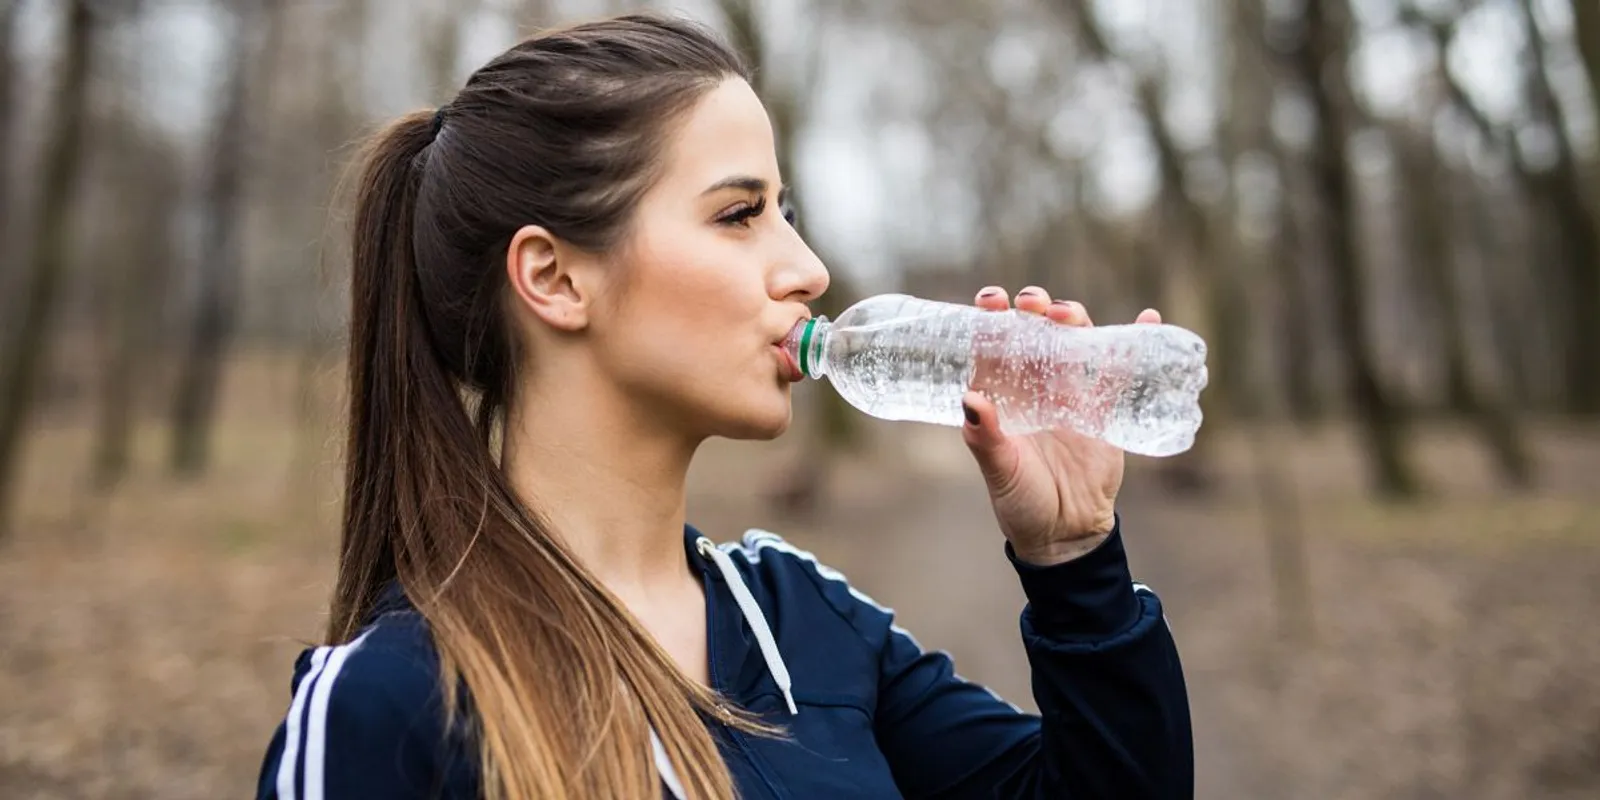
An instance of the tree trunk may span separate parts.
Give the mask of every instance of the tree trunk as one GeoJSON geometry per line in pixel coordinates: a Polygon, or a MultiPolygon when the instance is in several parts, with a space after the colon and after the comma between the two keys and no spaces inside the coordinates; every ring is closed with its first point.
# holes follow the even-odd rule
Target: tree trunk
{"type": "Polygon", "coordinates": [[[1455,274],[1457,261],[1452,219],[1454,181],[1438,157],[1431,141],[1411,131],[1399,131],[1395,138],[1399,145],[1401,188],[1412,263],[1418,266],[1425,293],[1437,303],[1436,321],[1446,371],[1447,395],[1454,410],[1468,416],[1478,429],[1503,481],[1520,488],[1531,484],[1533,466],[1514,415],[1501,393],[1480,377],[1469,356],[1459,290],[1455,274]]]}
{"type": "Polygon", "coordinates": [[[157,339],[157,327],[150,310],[159,307],[168,284],[169,266],[176,255],[173,226],[180,189],[176,177],[179,165],[165,150],[145,147],[126,149],[126,157],[139,159],[119,179],[128,183],[117,190],[131,219],[121,227],[116,243],[124,257],[108,263],[105,324],[106,353],[103,365],[98,425],[91,471],[91,487],[103,494],[114,490],[125,476],[130,464],[142,375],[150,368],[157,339]]]}
{"type": "Polygon", "coordinates": [[[430,81],[429,94],[438,103],[446,102],[460,90],[460,84],[455,75],[460,55],[462,21],[476,11],[476,2],[463,2],[459,0],[447,0],[443,3],[434,2],[430,7],[429,32],[422,45],[427,74],[430,81]]]}
{"type": "Polygon", "coordinates": [[[1260,270],[1261,277],[1276,293],[1276,302],[1257,312],[1282,339],[1273,352],[1277,359],[1271,362],[1283,386],[1260,385],[1253,388],[1262,396],[1280,392],[1281,397],[1259,398],[1268,406],[1281,409],[1295,423],[1310,423],[1320,415],[1321,405],[1316,378],[1315,341],[1301,230],[1303,223],[1295,199],[1304,192],[1294,162],[1272,129],[1271,119],[1274,90],[1281,82],[1280,57],[1267,46],[1267,16],[1263,0],[1241,0],[1233,5],[1226,48],[1230,58],[1229,89],[1231,103],[1223,126],[1233,144],[1228,165],[1237,169],[1239,156],[1252,152],[1269,158],[1279,181],[1277,214],[1270,246],[1269,267],[1260,270]]]}
{"type": "MultiPolygon", "coordinates": [[[[16,188],[13,184],[14,155],[13,151],[14,133],[20,114],[14,84],[16,71],[15,30],[20,8],[20,0],[0,0],[0,296],[9,294],[14,269],[13,234],[15,227],[11,212],[11,201],[16,188]]],[[[6,302],[0,301],[0,314],[15,313],[6,302]]],[[[10,331],[10,326],[0,326],[0,337],[10,331]]]]}
{"type": "Polygon", "coordinates": [[[1286,415],[1297,423],[1304,424],[1320,419],[1324,409],[1316,375],[1315,340],[1310,303],[1310,288],[1307,281],[1303,232],[1304,224],[1292,200],[1298,183],[1292,174],[1292,165],[1278,147],[1275,158],[1283,189],[1283,197],[1279,207],[1279,218],[1274,243],[1281,296],[1277,314],[1284,340],[1281,352],[1286,415]]]}
{"type": "Polygon", "coordinates": [[[101,366],[99,401],[90,478],[91,487],[97,495],[110,494],[126,475],[131,459],[135,400],[134,381],[141,358],[138,343],[139,315],[152,306],[147,292],[141,291],[140,274],[129,274],[124,268],[131,268],[143,274],[148,271],[145,254],[135,251],[132,259],[116,267],[115,273],[103,276],[102,309],[104,314],[102,332],[105,350],[101,366]]]}
{"type": "MultiPolygon", "coordinates": [[[[1267,253],[1276,265],[1254,264],[1250,275],[1262,275],[1278,292],[1276,306],[1297,311],[1280,320],[1279,328],[1291,345],[1282,349],[1306,359],[1305,365],[1287,364],[1290,376],[1298,365],[1309,375],[1309,344],[1301,342],[1310,331],[1301,293],[1300,268],[1292,216],[1287,171],[1289,165],[1270,125],[1270,109],[1276,77],[1270,55],[1265,49],[1265,12],[1263,0],[1239,0],[1233,5],[1224,42],[1231,61],[1229,68],[1230,104],[1226,111],[1224,140],[1230,167],[1236,167],[1245,152],[1270,154],[1280,171],[1279,233],[1267,253]]],[[[1281,393],[1261,379],[1253,389],[1254,425],[1248,440],[1273,592],[1273,603],[1280,637],[1289,643],[1308,644],[1314,636],[1309,560],[1290,437],[1285,430],[1296,387],[1281,393]]],[[[1240,246],[1240,261],[1260,261],[1262,248],[1240,246]]],[[[1238,213],[1246,209],[1236,185],[1229,192],[1238,213]]],[[[1235,240],[1242,241],[1234,224],[1235,240]]]]}
{"type": "Polygon", "coordinates": [[[1233,57],[1232,90],[1242,94],[1242,99],[1229,124],[1245,130],[1246,149],[1266,155],[1278,177],[1277,217],[1270,243],[1270,268],[1261,272],[1277,292],[1277,301],[1261,314],[1272,319],[1269,325],[1281,341],[1275,349],[1275,367],[1282,378],[1282,387],[1259,386],[1262,395],[1283,395],[1266,398],[1266,402],[1296,424],[1309,424],[1323,417],[1323,399],[1317,379],[1317,340],[1309,279],[1307,261],[1304,211],[1296,200],[1307,193],[1299,166],[1272,129],[1272,103],[1277,86],[1284,82],[1282,56],[1267,46],[1267,17],[1265,0],[1240,0],[1234,5],[1229,50],[1233,57]]]}
{"type": "Polygon", "coordinates": [[[204,194],[205,223],[199,262],[199,290],[191,325],[188,346],[177,384],[172,412],[171,470],[180,477],[192,477],[203,472],[209,463],[211,433],[225,360],[235,327],[243,257],[241,234],[244,195],[242,186],[247,150],[246,116],[249,103],[252,54],[250,24],[256,18],[248,1],[234,5],[233,55],[220,97],[221,107],[213,134],[209,181],[204,194]]]}
{"type": "Polygon", "coordinates": [[[1577,44],[1588,80],[1593,105],[1600,108],[1600,4],[1589,0],[1573,0],[1570,4],[1573,11],[1577,44]]]}
{"type": "Polygon", "coordinates": [[[1284,457],[1293,443],[1281,432],[1280,416],[1269,399],[1261,429],[1248,438],[1263,527],[1266,535],[1267,564],[1273,587],[1273,597],[1279,635],[1286,643],[1309,645],[1315,639],[1315,630],[1309,557],[1297,481],[1292,458],[1285,466],[1284,457]]]}
{"type": "Polygon", "coordinates": [[[552,0],[523,0],[516,8],[517,17],[514,21],[520,30],[528,28],[542,28],[550,24],[552,15],[550,7],[552,0]]]}
{"type": "MultiPolygon", "coordinates": [[[[1474,228],[1482,239],[1496,239],[1495,251],[1504,259],[1514,252],[1527,269],[1498,271],[1495,282],[1502,284],[1514,278],[1531,289],[1520,310],[1523,322],[1503,328],[1502,341],[1511,356],[1507,362],[1513,394],[1522,404],[1545,407],[1548,400],[1562,406],[1561,397],[1572,398],[1571,377],[1555,364],[1568,356],[1571,326],[1567,325],[1570,288],[1566,254],[1592,248],[1584,244],[1586,223],[1574,226],[1564,217],[1550,187],[1522,156],[1510,134],[1490,120],[1448,69],[1436,68],[1435,74],[1448,94],[1451,106],[1469,119],[1485,142],[1503,154],[1512,167],[1507,189],[1525,210],[1522,228],[1512,232],[1504,215],[1489,207],[1505,203],[1503,196],[1482,196],[1473,206],[1474,228]],[[1552,361],[1549,352],[1558,354],[1552,361]]],[[[1436,20],[1426,23],[1439,53],[1446,53],[1455,39],[1454,21],[1436,20]]],[[[1503,303],[1503,286],[1490,286],[1488,290],[1503,303]]],[[[1539,84],[1539,76],[1530,71],[1528,83],[1539,84]]],[[[1530,97],[1538,111],[1537,98],[1530,97]]]]}
{"type": "Polygon", "coordinates": [[[20,320],[0,359],[0,465],[0,540],[9,534],[23,441],[37,391],[50,359],[59,292],[66,281],[72,242],[68,232],[79,178],[84,162],[84,139],[96,26],[89,0],[72,0],[67,10],[62,63],[50,132],[44,143],[39,215],[34,228],[26,292],[21,297],[20,320]]]}
{"type": "MultiPolygon", "coordinates": [[[[750,0],[718,0],[731,44],[740,52],[755,75],[754,88],[762,98],[770,116],[776,142],[778,167],[785,181],[794,181],[797,138],[804,124],[804,105],[797,93],[814,84],[807,73],[815,73],[817,55],[812,42],[803,43],[809,49],[800,76],[779,84],[771,78],[778,71],[771,61],[766,34],[758,15],[760,4],[750,0]]],[[[813,425],[798,460],[769,492],[769,498],[789,512],[806,512],[821,499],[833,455],[852,447],[860,440],[860,413],[848,405],[836,391],[814,385],[813,425]]],[[[811,306],[815,314],[836,317],[858,298],[820,244],[810,243],[824,261],[834,267],[830,289],[811,306]]],[[[802,238],[806,236],[805,215],[800,198],[790,198],[802,238]]]]}
{"type": "Polygon", "coordinates": [[[1537,26],[1531,0],[1522,0],[1520,6],[1529,49],[1526,70],[1527,96],[1536,117],[1543,120],[1555,138],[1557,161],[1553,169],[1534,176],[1534,185],[1549,199],[1555,209],[1555,218],[1563,232],[1564,293],[1566,334],[1564,343],[1569,411],[1582,414],[1600,414],[1600,333],[1600,218],[1585,190],[1583,172],[1567,132],[1565,115],[1546,77],[1547,57],[1542,31],[1537,26]]]}
{"type": "Polygon", "coordinates": [[[1504,211],[1505,200],[1494,192],[1497,187],[1480,184],[1464,198],[1468,246],[1481,255],[1478,280],[1472,288],[1478,308],[1499,307],[1503,313],[1491,317],[1492,362],[1501,377],[1507,401],[1515,408],[1537,409],[1550,398],[1549,373],[1534,356],[1548,353],[1553,343],[1547,324],[1540,324],[1544,272],[1513,268],[1509,265],[1550,262],[1548,236],[1530,240],[1524,230],[1541,222],[1536,208],[1530,208],[1532,197],[1518,185],[1516,197],[1522,207],[1520,226],[1511,224],[1504,211]]]}
{"type": "MultiPolygon", "coordinates": [[[[1237,385],[1230,372],[1238,355],[1235,345],[1244,332],[1223,317],[1236,303],[1228,275],[1217,274],[1228,268],[1214,259],[1217,251],[1206,210],[1187,193],[1186,159],[1162,110],[1161,89],[1156,79],[1147,74],[1136,77],[1135,98],[1155,146],[1160,186],[1155,209],[1163,230],[1175,230],[1184,257],[1178,259],[1179,266],[1163,277],[1169,290],[1160,300],[1166,320],[1192,328],[1208,340],[1208,360],[1215,375],[1213,387],[1201,395],[1202,411],[1208,421],[1197,434],[1193,447],[1183,454],[1162,460],[1159,468],[1162,481],[1169,489],[1185,492],[1205,491],[1211,487],[1206,469],[1214,433],[1218,430],[1227,389],[1237,385]],[[1203,266],[1210,259],[1211,275],[1203,266]]],[[[1070,18],[1078,39],[1093,58],[1109,64],[1116,58],[1088,0],[1061,0],[1062,12],[1070,18]]]]}
{"type": "Polygon", "coordinates": [[[1236,1],[1223,29],[1226,36],[1220,43],[1227,63],[1226,90],[1218,148],[1227,173],[1226,194],[1227,224],[1218,226],[1225,234],[1216,236],[1218,250],[1212,257],[1213,270],[1226,285],[1220,294],[1233,301],[1215,310],[1223,352],[1237,363],[1219,364],[1226,402],[1246,418],[1260,420],[1271,401],[1263,396],[1275,390],[1255,366],[1261,363],[1250,343],[1261,339],[1251,334],[1260,320],[1268,317],[1259,299],[1253,302],[1246,285],[1269,283],[1272,269],[1263,263],[1257,243],[1245,241],[1242,225],[1250,206],[1235,177],[1248,155],[1274,152],[1276,143],[1269,119],[1275,78],[1260,44],[1264,33],[1264,14],[1259,0],[1236,1]]]}
{"type": "MultiPolygon", "coordinates": [[[[360,88],[364,81],[365,63],[361,49],[349,45],[360,41],[371,19],[369,0],[347,0],[334,7],[317,9],[314,18],[320,31],[305,56],[294,50],[284,38],[284,49],[265,48],[262,61],[270,77],[282,74],[278,66],[286,56],[306,58],[319,79],[302,125],[304,136],[290,138],[281,157],[296,160],[338,149],[351,130],[359,126],[360,88]]],[[[283,488],[286,502],[301,512],[316,515],[322,493],[319,454],[326,441],[327,410],[333,405],[325,390],[324,369],[338,347],[336,337],[322,328],[316,314],[306,314],[295,331],[300,335],[294,380],[296,395],[294,449],[283,488]]],[[[301,257],[290,255],[293,290],[290,301],[310,308],[341,292],[339,287],[347,283],[348,262],[335,256],[322,269],[301,257]]],[[[326,223],[320,214],[305,215],[299,201],[301,188],[282,186],[286,204],[296,212],[290,225],[312,239],[326,223]]],[[[302,24],[307,7],[281,3],[274,8],[274,24],[284,31],[302,24]]],[[[319,175],[318,193],[332,191],[334,182],[319,175]]],[[[288,90],[294,91],[304,84],[295,81],[288,90]]],[[[524,28],[529,20],[517,20],[524,28]]],[[[296,45],[308,41],[297,37],[296,45]]]]}
{"type": "Polygon", "coordinates": [[[1358,227],[1359,202],[1344,151],[1351,133],[1348,104],[1353,102],[1346,81],[1346,54],[1349,10],[1345,0],[1306,0],[1304,7],[1304,39],[1294,58],[1304,90],[1308,93],[1319,124],[1311,156],[1314,185],[1324,219],[1331,277],[1332,305],[1349,399],[1354,413],[1358,414],[1378,493],[1388,497],[1414,496],[1421,488],[1406,451],[1404,411],[1382,384],[1367,322],[1364,264],[1358,227]]]}

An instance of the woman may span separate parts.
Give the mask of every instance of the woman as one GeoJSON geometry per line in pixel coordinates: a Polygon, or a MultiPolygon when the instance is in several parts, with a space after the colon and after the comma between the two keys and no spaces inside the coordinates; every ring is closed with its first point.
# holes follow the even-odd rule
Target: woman
{"type": "MultiPolygon", "coordinates": [[[[1124,466],[1119,450],[1073,435],[1003,436],[990,403],[969,394],[964,437],[989,485],[1005,548],[1030,602],[1020,621],[1042,720],[957,677],[947,656],[922,650],[882,609],[776,535],[753,532],[741,544],[716,546],[685,522],[685,479],[693,453],[706,438],[774,439],[789,425],[792,368],[778,345],[829,283],[826,271],[787,220],[771,127],[737,57],[699,27],[668,18],[629,16],[545,33],[492,60],[442,109],[405,116],[374,137],[364,159],[354,222],[348,461],[341,553],[326,646],[303,652],[295,667],[292,702],[262,765],[259,798],[503,798],[1176,797],[1192,791],[1190,724],[1179,661],[1156,597],[1130,580],[1113,504],[1124,466]]],[[[1090,324],[1082,308],[1028,288],[1015,304],[1065,324],[1090,324]]],[[[997,287],[978,294],[980,307],[1004,310],[1011,300],[997,287]]]]}

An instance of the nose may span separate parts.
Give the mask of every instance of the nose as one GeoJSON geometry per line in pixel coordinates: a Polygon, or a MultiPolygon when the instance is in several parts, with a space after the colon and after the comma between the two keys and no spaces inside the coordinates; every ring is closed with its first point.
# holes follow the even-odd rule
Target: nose
{"type": "Polygon", "coordinates": [[[798,233],[791,230],[791,237],[774,273],[772,283],[772,296],[779,300],[798,300],[802,302],[810,302],[821,296],[827,289],[830,283],[830,275],[825,265],[798,233]]]}

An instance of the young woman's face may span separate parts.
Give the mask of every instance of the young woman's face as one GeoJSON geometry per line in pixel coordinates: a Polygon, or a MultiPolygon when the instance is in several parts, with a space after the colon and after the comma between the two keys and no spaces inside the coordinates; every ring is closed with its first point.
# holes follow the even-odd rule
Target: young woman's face
{"type": "Polygon", "coordinates": [[[772,128],[759,98],[745,81],[734,78],[713,89],[692,108],[663,148],[663,174],[638,205],[625,245],[619,249],[612,273],[619,281],[604,314],[592,318],[592,341],[609,374],[650,413],[699,435],[770,439],[789,426],[792,369],[779,346],[796,322],[811,316],[805,304],[823,294],[830,280],[826,269],[786,218],[785,191],[779,171],[772,128]]]}

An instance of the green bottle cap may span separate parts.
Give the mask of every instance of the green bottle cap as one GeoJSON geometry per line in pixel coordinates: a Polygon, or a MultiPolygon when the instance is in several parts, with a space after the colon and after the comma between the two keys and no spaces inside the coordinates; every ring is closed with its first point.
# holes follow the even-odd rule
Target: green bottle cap
{"type": "Polygon", "coordinates": [[[807,377],[812,377],[810,369],[809,356],[811,338],[818,321],[815,317],[807,322],[802,334],[799,350],[799,366],[803,375],[807,377]]]}

